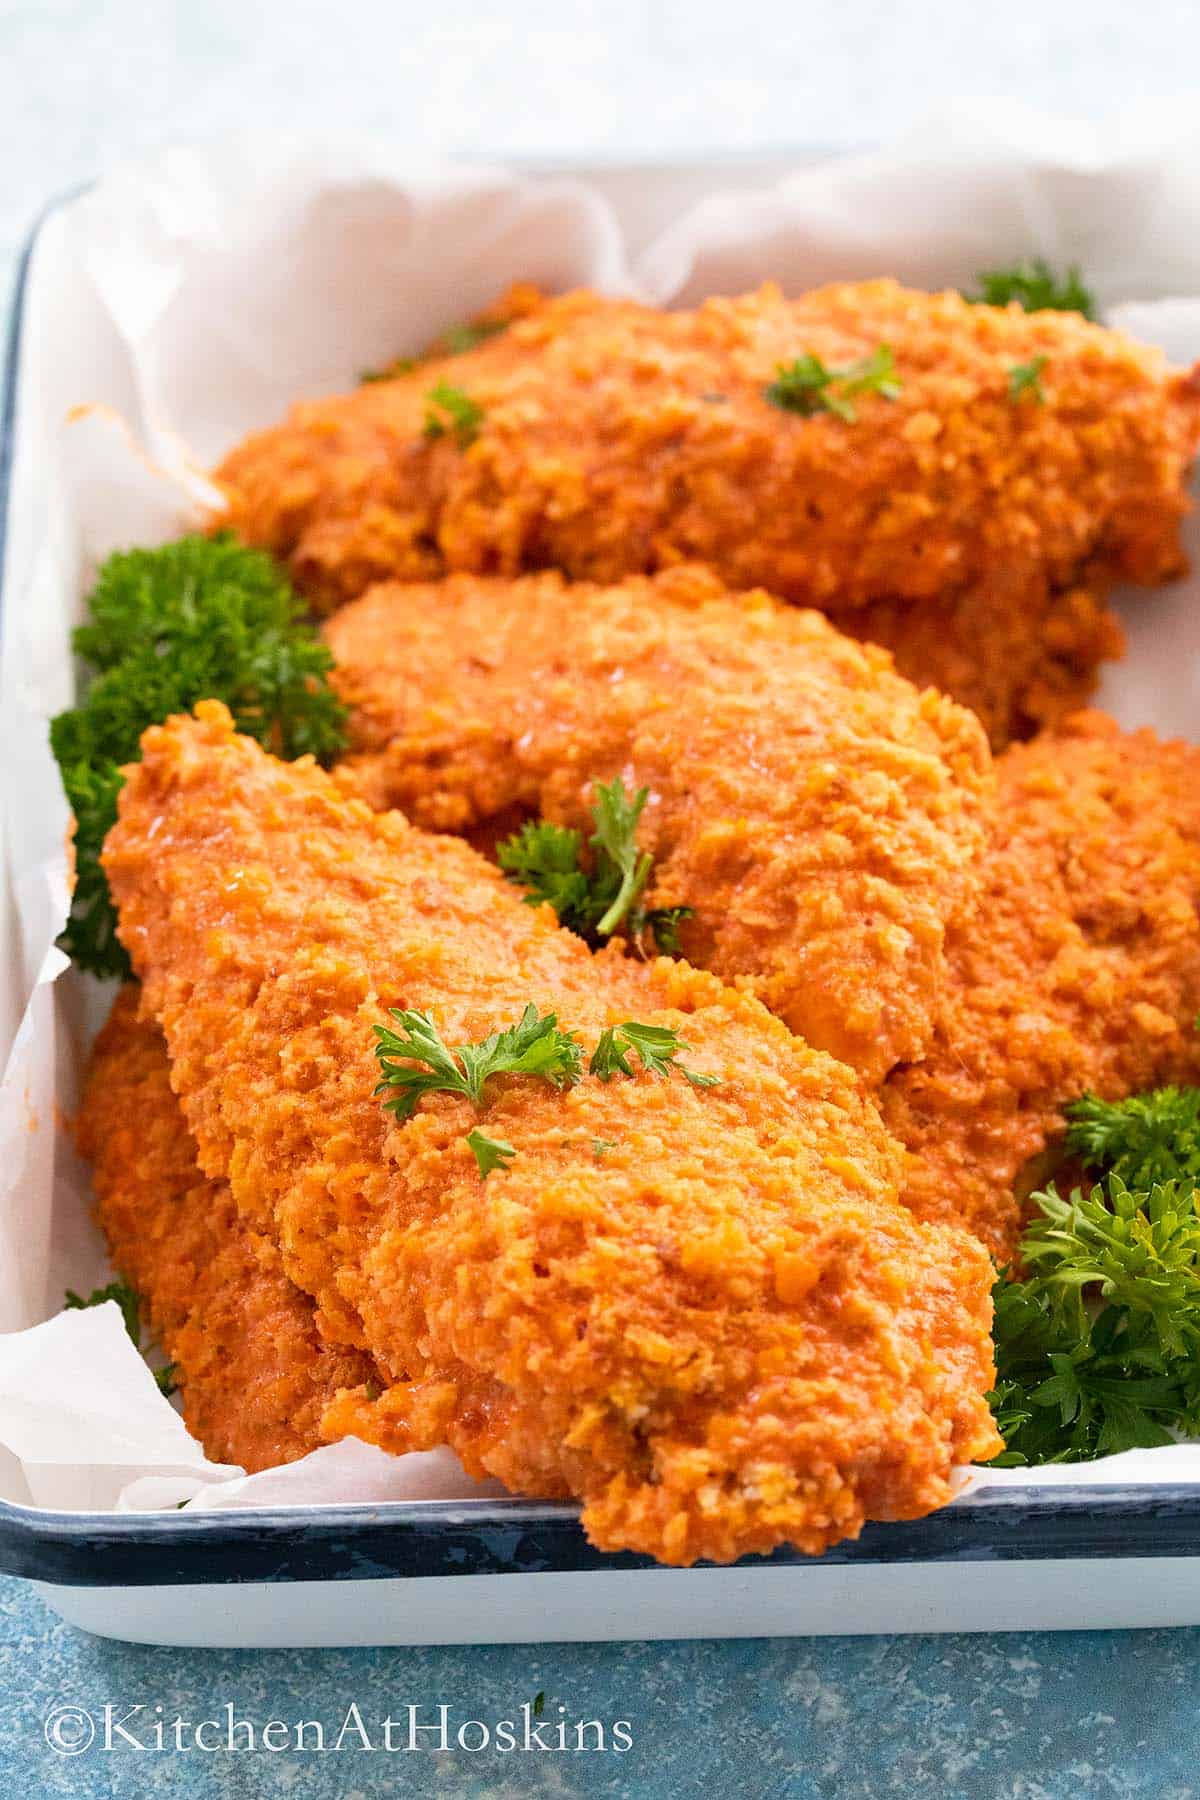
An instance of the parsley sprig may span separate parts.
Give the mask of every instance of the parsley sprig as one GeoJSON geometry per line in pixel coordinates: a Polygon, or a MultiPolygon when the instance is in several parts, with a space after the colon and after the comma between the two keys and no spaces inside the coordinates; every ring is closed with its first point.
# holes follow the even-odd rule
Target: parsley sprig
{"type": "Polygon", "coordinates": [[[591,811],[595,830],[588,840],[590,856],[585,859],[583,835],[579,830],[533,820],[497,846],[498,862],[510,879],[527,890],[524,900],[533,907],[549,902],[562,924],[594,946],[619,931],[636,943],[649,931],[660,953],[677,953],[679,924],[693,913],[689,906],[646,910],[641,903],[653,864],[653,856],[637,847],[637,829],[650,793],[644,786],[631,795],[619,776],[609,784],[597,784],[591,811]]]}
{"type": "Polygon", "coordinates": [[[361,371],[358,378],[360,385],[366,385],[394,380],[413,371],[417,366],[418,359],[413,357],[398,357],[388,364],[378,369],[369,369],[361,371]]]}
{"type": "Polygon", "coordinates": [[[582,1072],[582,1052],[576,1036],[559,1030],[556,1013],[542,1014],[530,1003],[517,1025],[493,1033],[480,1043],[447,1046],[429,1013],[413,1009],[388,1009],[403,1029],[398,1033],[385,1026],[374,1026],[381,1077],[375,1092],[389,1095],[384,1106],[402,1121],[411,1117],[423,1094],[437,1090],[460,1094],[479,1107],[487,1081],[500,1074],[530,1075],[560,1089],[576,1084],[582,1072]]]}
{"type": "Polygon", "coordinates": [[[360,384],[368,384],[392,380],[411,373],[420,365],[438,357],[460,355],[506,330],[511,322],[508,318],[485,318],[453,325],[435,339],[420,356],[400,356],[380,368],[363,370],[358,377],[360,384]]]}
{"type": "Polygon", "coordinates": [[[1048,361],[1046,355],[1037,355],[1029,363],[1012,365],[1008,372],[1008,398],[1015,405],[1027,396],[1040,405],[1045,403],[1046,395],[1041,382],[1041,375],[1048,361]]]}
{"type": "Polygon", "coordinates": [[[589,1063],[589,1071],[606,1084],[618,1072],[630,1077],[636,1073],[628,1058],[636,1056],[646,1072],[667,1078],[676,1070],[695,1088],[710,1088],[720,1084],[718,1077],[701,1073],[681,1063],[678,1056],[689,1047],[673,1029],[642,1024],[635,1021],[627,1021],[604,1030],[589,1063]]]}
{"type": "Polygon", "coordinates": [[[1026,311],[1050,310],[1077,312],[1089,320],[1096,320],[1097,310],[1094,296],[1084,283],[1078,265],[1070,265],[1062,277],[1058,277],[1043,258],[1031,258],[1009,267],[983,271],[977,278],[979,290],[965,296],[974,303],[1003,306],[1015,301],[1026,311]]]}
{"type": "Polygon", "coordinates": [[[477,437],[485,416],[484,409],[461,388],[445,381],[439,381],[430,389],[425,398],[426,409],[423,430],[426,439],[435,440],[447,435],[453,435],[459,449],[467,450],[477,437]]]}
{"type": "Polygon", "coordinates": [[[115,553],[103,564],[87,604],[87,621],[74,632],[74,649],[94,675],[82,702],[51,721],[50,740],[75,819],[76,884],[68,923],[58,942],[79,967],[101,976],[128,976],[129,962],[116,936],[114,909],[98,855],[115,819],[123,765],[139,759],[141,732],[207,698],[226,702],[238,728],[286,759],[309,753],[325,758],[344,745],[345,708],[327,682],[332,656],[312,628],[302,622],[300,602],[271,558],[222,532],[213,537],[193,535],[158,548],[115,553]]]}
{"type": "Polygon", "coordinates": [[[1066,1147],[1100,1175],[1098,1180],[1062,1196],[1054,1184],[1032,1198],[1037,1212],[1021,1239],[1024,1280],[999,1279],[994,1292],[997,1384],[990,1400],[1006,1449],[996,1462],[1006,1466],[1085,1460],[1131,1448],[1170,1443],[1175,1432],[1200,1435],[1200,1089],[1165,1088],[1115,1104],[1087,1096],[1072,1107],[1066,1147]]]}
{"type": "MultiPolygon", "coordinates": [[[[530,1003],[517,1025],[493,1033],[479,1043],[448,1046],[429,1013],[414,1009],[388,1009],[402,1030],[374,1025],[381,1078],[374,1091],[399,1121],[410,1119],[424,1095],[438,1090],[464,1096],[478,1108],[485,1102],[487,1082],[504,1074],[540,1079],[559,1091],[577,1085],[583,1076],[583,1053],[577,1036],[560,1030],[555,1012],[542,1014],[530,1003]]],[[[603,1031],[587,1070],[606,1084],[615,1074],[636,1075],[629,1056],[636,1055],[645,1072],[666,1077],[676,1070],[695,1088],[718,1086],[718,1078],[690,1069],[677,1060],[687,1046],[673,1029],[628,1021],[603,1031]]],[[[513,1145],[476,1127],[465,1136],[483,1179],[495,1170],[506,1170],[518,1152],[513,1145]]],[[[592,1148],[598,1160],[614,1146],[610,1140],[594,1139],[592,1148]]]]}
{"type": "Polygon", "coordinates": [[[1088,1094],[1072,1107],[1066,1147],[1090,1166],[1104,1168],[1132,1189],[1145,1189],[1174,1180],[1200,1185],[1200,1088],[1166,1087],[1113,1104],[1088,1094]]]}
{"type": "Polygon", "coordinates": [[[643,786],[631,799],[621,778],[615,778],[608,786],[598,785],[592,810],[596,828],[590,840],[600,862],[617,882],[617,890],[595,927],[598,937],[609,936],[628,918],[644,891],[654,860],[648,852],[639,852],[636,841],[636,830],[650,791],[643,786]]]}
{"type": "Polygon", "coordinates": [[[895,371],[893,354],[889,346],[881,344],[870,356],[840,368],[831,368],[813,353],[805,353],[789,364],[779,364],[774,380],[764,388],[764,398],[777,407],[806,417],[825,410],[849,423],[855,422],[857,415],[854,399],[866,394],[875,394],[889,402],[898,399],[903,387],[895,371]]]}
{"type": "Polygon", "coordinates": [[[434,352],[455,355],[463,354],[505,331],[511,321],[506,318],[482,318],[476,320],[451,326],[435,341],[434,352]]]}
{"type": "MultiPolygon", "coordinates": [[[[137,1349],[142,1348],[142,1330],[139,1295],[126,1281],[115,1280],[102,1288],[95,1289],[85,1298],[73,1290],[67,1289],[64,1298],[64,1310],[82,1310],[101,1305],[112,1299],[120,1308],[127,1333],[137,1349]]],[[[152,1372],[160,1390],[167,1398],[177,1390],[177,1364],[169,1363],[152,1372]]]]}

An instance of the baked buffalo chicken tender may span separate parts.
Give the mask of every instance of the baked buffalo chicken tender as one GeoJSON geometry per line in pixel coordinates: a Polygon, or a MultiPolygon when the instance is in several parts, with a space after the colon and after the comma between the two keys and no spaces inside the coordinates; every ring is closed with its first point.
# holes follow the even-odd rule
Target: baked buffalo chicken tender
{"type": "Polygon", "coordinates": [[[327,1410],[325,1434],[352,1432],[396,1451],[450,1443],[473,1473],[497,1475],[516,1492],[582,1499],[584,1527],[601,1548],[643,1550],[667,1562],[722,1561],[789,1542],[813,1553],[857,1531],[865,1519],[919,1516],[950,1497],[952,1465],[999,1450],[984,1394],[991,1381],[989,1262],[980,1245],[953,1228],[920,1226],[896,1200],[902,1157],[850,1069],[795,1039],[758,1001],[680,963],[594,955],[543,909],[532,911],[470,846],[371,811],[309,762],[282,764],[234,733],[225,708],[211,702],[143,736],[144,761],[130,767],[104,860],[147,1011],[162,1024],[178,1092],[207,1178],[228,1183],[245,1222],[278,1245],[287,1277],[313,1298],[322,1336],[375,1359],[386,1386],[348,1391],[327,1410]],[[373,1031],[395,1007],[427,1010],[448,1044],[471,1044],[518,1019],[527,1005],[555,1013],[589,1055],[606,1028],[630,1019],[681,1033],[691,1068],[719,1085],[633,1071],[562,1088],[516,1074],[493,1081],[479,1106],[458,1092],[427,1092],[406,1120],[381,1105],[373,1031]],[[484,1178],[465,1138],[477,1126],[515,1155],[484,1178]]]}
{"type": "Polygon", "coordinates": [[[928,1044],[944,974],[944,930],[975,898],[993,779],[986,741],[975,717],[932,690],[919,694],[880,651],[842,636],[818,614],[781,605],[762,593],[730,596],[711,575],[693,568],[605,588],[565,584],[554,574],[511,581],[458,576],[443,583],[382,585],[335,616],[326,628],[337,666],[332,679],[349,705],[352,754],[343,770],[375,808],[398,806],[422,826],[468,832],[523,812],[589,833],[596,788],[619,777],[628,791],[650,790],[637,832],[639,846],[655,856],[646,906],[693,909],[678,930],[686,958],[752,990],[794,1030],[877,1081],[898,1062],[915,1060],[928,1044]]]}
{"type": "Polygon", "coordinates": [[[133,985],[122,990],[92,1052],[76,1131],[80,1148],[92,1164],[97,1216],[116,1267],[139,1296],[142,1314],[173,1363],[186,1424],[213,1459],[242,1465],[249,1473],[294,1460],[319,1446],[321,1416],[340,1390],[365,1384],[377,1375],[370,1358],[358,1349],[324,1342],[315,1326],[313,1301],[286,1277],[275,1238],[253,1229],[238,1211],[227,1183],[205,1178],[171,1081],[166,1046],[155,1023],[138,1017],[138,990],[133,985]]]}
{"type": "Polygon", "coordinates": [[[299,586],[326,610],[355,597],[378,578],[427,579],[451,570],[504,574],[555,567],[572,577],[607,582],[691,560],[709,563],[732,588],[764,587],[786,600],[824,610],[844,629],[892,648],[904,673],[973,706],[998,744],[1033,731],[1079,704],[1092,689],[1097,661],[1120,651],[1120,633],[1103,597],[1113,580],[1154,583],[1180,572],[1186,473],[1200,434],[1200,396],[1194,376],[1171,370],[1160,353],[1071,313],[986,307],[877,280],[829,287],[789,300],[773,287],[676,313],[580,291],[545,303],[462,355],[437,355],[347,395],[312,400],[230,452],[216,473],[235,530],[285,560],[299,586]]]}
{"type": "Polygon", "coordinates": [[[965,1222],[1005,1261],[1014,1254],[1023,1194],[1047,1175],[1065,1124],[1064,1106],[1090,1090],[1111,1101],[1166,1083],[1196,1084],[1200,1075],[1200,748],[1160,740],[1148,729],[1125,735],[1106,716],[1090,711],[1074,718],[1061,734],[1009,749],[997,762],[998,808],[984,891],[975,915],[950,933],[943,1015],[933,1046],[922,1061],[893,1073],[880,1094],[885,1121],[914,1154],[905,1195],[919,1217],[965,1222]]]}

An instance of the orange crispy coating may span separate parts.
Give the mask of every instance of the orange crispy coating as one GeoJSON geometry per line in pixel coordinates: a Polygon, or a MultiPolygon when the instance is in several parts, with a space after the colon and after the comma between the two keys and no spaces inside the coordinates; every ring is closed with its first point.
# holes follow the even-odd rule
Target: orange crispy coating
{"type": "Polygon", "coordinates": [[[438,584],[380,585],[327,623],[337,686],[352,708],[353,786],[376,808],[399,806],[417,823],[439,830],[469,831],[520,809],[590,832],[594,784],[615,777],[651,791],[637,839],[656,859],[648,905],[696,909],[680,931],[683,955],[754,992],[794,1030],[875,1080],[924,1052],[935,1018],[945,927],[973,898],[992,780],[986,740],[974,717],[930,689],[921,695],[893,670],[886,653],[845,638],[817,613],[783,606],[762,593],[731,597],[711,574],[692,567],[611,587],[566,586],[556,574],[510,581],[458,576],[438,584]]]}
{"type": "Polygon", "coordinates": [[[176,1366],[186,1423],[213,1459],[240,1464],[250,1472],[294,1460],[319,1446],[321,1416],[342,1388],[358,1388],[378,1374],[363,1352],[323,1342],[315,1327],[313,1302],[286,1278],[274,1238],[252,1230],[240,1215],[226,1182],[204,1178],[178,1100],[172,1091],[165,1043],[153,1021],[139,1020],[137,989],[123,989],[93,1049],[77,1129],[80,1148],[93,1164],[97,1214],[116,1267],[139,1294],[144,1317],[176,1366]]]}
{"type": "MultiPolygon", "coordinates": [[[[483,341],[490,335],[513,323],[538,311],[547,302],[544,293],[531,282],[518,282],[513,284],[490,304],[474,315],[468,323],[465,335],[483,341]]],[[[455,343],[456,329],[452,327],[448,332],[441,334],[426,347],[423,357],[430,358],[462,353],[463,346],[455,343]]],[[[413,358],[401,358],[395,367],[397,373],[410,373],[413,358]]]]}
{"type": "Polygon", "coordinates": [[[236,447],[217,471],[235,530],[286,560],[297,583],[324,609],[344,603],[380,577],[427,578],[449,570],[509,574],[553,566],[574,577],[608,582],[690,560],[708,562],[732,588],[761,586],[893,648],[904,674],[939,685],[979,711],[996,742],[1039,726],[1087,696],[1098,657],[1115,653],[1120,633],[1090,585],[1120,578],[1153,583],[1181,570],[1178,524],[1187,507],[1183,478],[1200,434],[1200,391],[1194,377],[1171,372],[1160,353],[1071,314],[971,306],[955,293],[925,294],[880,280],[828,287],[788,301],[773,287],[674,314],[581,291],[549,302],[470,352],[424,363],[401,378],[295,406],[285,421],[236,447]],[[903,388],[896,400],[861,396],[854,423],[826,411],[798,417],[763,397],[779,366],[810,352],[835,369],[867,356],[888,344],[903,388]],[[474,442],[425,434],[428,392],[441,380],[462,389],[485,415],[474,442]],[[1041,394],[1012,399],[1010,371],[1041,356],[1041,394]]]}
{"type": "Polygon", "coordinates": [[[1160,743],[1149,729],[1126,735],[1100,713],[1081,713],[1061,735],[1012,748],[998,762],[998,817],[983,896],[974,918],[951,934],[944,1018],[925,1061],[894,1074],[881,1094],[885,1121],[916,1156],[905,1196],[920,1218],[960,1220],[979,1233],[1002,1261],[1012,1255],[1019,1224],[1019,1200],[1027,1163],[1042,1157],[1065,1126],[1063,1107],[1088,1089],[1111,1101],[1162,1083],[1200,1081],[1200,760],[1200,749],[1178,742],[1160,743]]]}
{"type": "Polygon", "coordinates": [[[204,702],[196,716],[147,731],[104,854],[126,944],[168,1041],[173,1077],[208,1175],[228,1179],[247,1220],[277,1240],[288,1276],[315,1297],[326,1333],[372,1352],[393,1383],[377,1402],[361,1393],[332,1406],[325,1424],[403,1450],[449,1441],[472,1471],[496,1474],[515,1490],[583,1499],[585,1528],[601,1547],[638,1549],[670,1562],[732,1558],[788,1541],[813,1552],[857,1531],[866,1517],[915,1517],[949,1498],[951,1465],[999,1449],[983,1393],[991,1379],[989,1267],[981,1247],[955,1229],[919,1226],[894,1198],[901,1157],[849,1069],[794,1039],[756,1000],[682,964],[592,955],[544,909],[529,909],[463,841],[423,834],[397,814],[373,814],[310,763],[280,764],[234,733],[225,708],[204,702]],[[702,1093],[680,1080],[586,1078],[564,1094],[529,1079],[499,1079],[481,1114],[455,1094],[426,1095],[412,1120],[396,1122],[376,1099],[371,1027],[394,1005],[431,1009],[448,1043],[471,1041],[515,1020],[528,1002],[557,1012],[590,1051],[604,1026],[630,1017],[683,1030],[691,1063],[722,1083],[702,1093]],[[481,1179],[463,1135],[475,1124],[518,1147],[510,1169],[481,1179]]]}
{"type": "Polygon", "coordinates": [[[923,601],[877,602],[854,613],[836,615],[839,628],[890,650],[898,668],[913,680],[952,695],[976,712],[995,750],[1053,727],[1089,700],[1095,688],[1098,665],[1124,655],[1125,639],[1120,623],[1103,598],[1104,582],[1057,589],[1030,579],[1017,564],[1000,563],[972,589],[923,601]]]}

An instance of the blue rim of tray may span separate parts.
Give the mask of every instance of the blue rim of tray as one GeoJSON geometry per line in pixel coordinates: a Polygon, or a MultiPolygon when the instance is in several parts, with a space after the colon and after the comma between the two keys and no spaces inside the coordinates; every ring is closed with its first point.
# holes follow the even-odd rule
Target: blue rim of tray
{"type": "MultiPolygon", "coordinates": [[[[0,1572],[56,1585],[106,1587],[577,1572],[641,1569],[669,1579],[673,1572],[638,1554],[598,1552],[584,1537],[575,1507],[513,1498],[223,1511],[134,1513],[53,1511],[0,1501],[0,1572]]],[[[744,1559],[738,1568],[889,1564],[1178,1558],[1200,1555],[1200,1484],[1090,1485],[1080,1481],[1031,1491],[1007,1485],[915,1521],[867,1525],[860,1536],[814,1559],[790,1549],[744,1559]]],[[[0,619],[28,270],[45,221],[85,189],[77,189],[50,202],[35,222],[20,254],[13,286],[0,405],[0,619]]]]}

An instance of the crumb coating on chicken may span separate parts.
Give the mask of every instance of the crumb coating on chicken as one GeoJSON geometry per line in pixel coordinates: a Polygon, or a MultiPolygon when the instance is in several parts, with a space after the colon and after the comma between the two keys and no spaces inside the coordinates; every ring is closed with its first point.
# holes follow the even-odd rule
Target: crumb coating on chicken
{"type": "Polygon", "coordinates": [[[324,1342],[316,1330],[312,1300],[285,1277],[276,1240],[247,1226],[225,1182],[204,1177],[179,1102],[172,1090],[165,1042],[153,1021],[138,1018],[138,988],[123,988],[92,1050],[76,1132],[80,1150],[92,1164],[97,1216],[117,1270],[138,1294],[142,1316],[174,1365],[186,1424],[214,1460],[239,1464],[251,1472],[295,1460],[321,1445],[320,1418],[340,1390],[360,1387],[377,1375],[372,1362],[362,1351],[324,1342]]]}
{"type": "Polygon", "coordinates": [[[930,689],[922,694],[894,672],[886,653],[845,638],[815,612],[782,606],[763,593],[730,596],[710,573],[692,566],[606,588],[566,584],[554,574],[508,581],[455,576],[442,583],[381,585],[330,619],[325,631],[337,663],[332,679],[349,706],[352,756],[340,767],[375,808],[398,807],[430,829],[468,832],[508,812],[539,816],[590,833],[595,784],[620,777],[628,790],[650,789],[637,843],[655,856],[648,906],[694,908],[679,930],[682,955],[755,993],[795,1031],[877,1082],[896,1062],[916,1060],[930,1040],[942,978],[944,930],[974,899],[993,783],[986,740],[974,716],[930,689]]]}
{"type": "Polygon", "coordinates": [[[593,955],[544,909],[530,910],[466,843],[421,832],[396,814],[374,814],[307,761],[283,765],[234,733],[226,710],[212,702],[143,736],[144,761],[130,768],[104,858],[127,947],[171,1052],[173,1078],[209,1179],[227,1179],[248,1224],[278,1242],[287,1276],[315,1298],[326,1335],[374,1355],[390,1385],[377,1401],[364,1390],[332,1406],[324,1424],[403,1450],[449,1442],[472,1472],[498,1475],[513,1491],[582,1499],[584,1527],[601,1548],[642,1550],[670,1563],[728,1559],[788,1542],[812,1553],[858,1531],[865,1519],[919,1516],[951,1496],[951,1466],[1000,1448],[984,1395],[992,1379],[988,1258],[965,1233],[917,1224],[895,1198],[901,1155],[850,1069],[800,1043],[756,1001],[683,964],[593,955]],[[395,1005],[429,1009],[448,1043],[474,1041],[517,1018],[527,1003],[554,1010],[590,1051],[604,1027],[628,1017],[682,1031],[690,1064],[721,1082],[702,1092],[680,1079],[586,1077],[565,1093],[515,1075],[495,1081],[481,1112],[454,1093],[426,1094],[413,1118],[400,1123],[380,1106],[371,1028],[395,1005]],[[509,1169],[482,1180],[464,1136],[476,1123],[518,1151],[509,1169]]]}
{"type": "Polygon", "coordinates": [[[688,561],[708,562],[733,589],[765,588],[893,649],[903,672],[974,707],[997,744],[1041,727],[1088,697],[1098,659],[1118,652],[1121,634],[1102,597],[1113,580],[1155,583],[1180,572],[1187,469],[1200,438],[1200,385],[1153,350],[1074,314],[971,305],[955,292],[930,294],[878,279],[826,287],[790,300],[773,287],[674,313],[581,291],[548,301],[465,354],[426,359],[398,377],[296,405],[284,421],[235,447],[215,472],[237,532],[286,561],[297,584],[324,610],[345,603],[379,578],[426,579],[453,570],[507,575],[553,567],[573,577],[606,582],[688,561]],[[836,371],[867,359],[889,346],[901,390],[892,400],[871,392],[854,399],[855,418],[782,410],[765,396],[780,367],[811,354],[836,371]],[[444,382],[480,409],[476,428],[452,429],[429,397],[444,382]],[[1012,374],[1041,360],[1039,379],[1014,393],[1012,374]]]}
{"type": "Polygon", "coordinates": [[[1148,728],[1127,735],[1103,714],[1087,711],[1068,722],[1062,733],[1009,749],[997,762],[998,810],[982,898],[974,916],[950,933],[944,1010],[934,1046],[923,1061],[894,1073],[880,1094],[885,1121],[914,1155],[905,1197],[920,1218],[961,1221],[979,1233],[1002,1262],[1014,1253],[1023,1195],[1042,1178],[1065,1124],[1064,1107],[1088,1089],[1112,1101],[1164,1083],[1194,1084],[1200,1072],[1200,747],[1159,740],[1148,728]]]}

